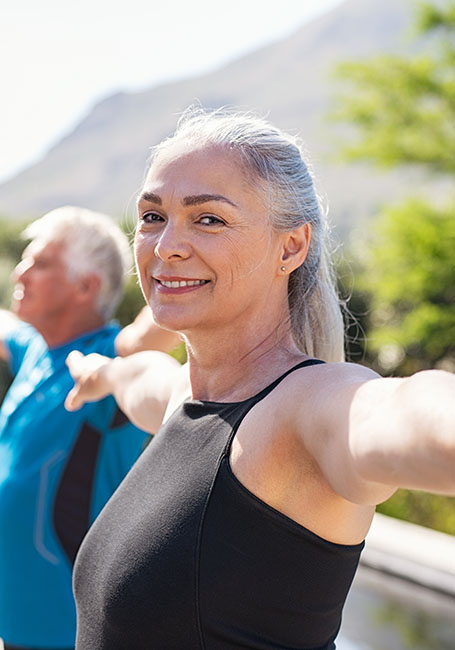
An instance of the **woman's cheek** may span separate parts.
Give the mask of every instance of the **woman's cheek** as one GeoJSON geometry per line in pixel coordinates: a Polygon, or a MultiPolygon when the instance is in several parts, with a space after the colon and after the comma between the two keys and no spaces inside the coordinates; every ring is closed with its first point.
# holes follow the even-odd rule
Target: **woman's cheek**
{"type": "Polygon", "coordinates": [[[137,269],[140,274],[142,272],[142,268],[146,265],[153,259],[154,255],[154,243],[152,239],[141,233],[137,233],[135,237],[134,244],[134,253],[137,269]]]}

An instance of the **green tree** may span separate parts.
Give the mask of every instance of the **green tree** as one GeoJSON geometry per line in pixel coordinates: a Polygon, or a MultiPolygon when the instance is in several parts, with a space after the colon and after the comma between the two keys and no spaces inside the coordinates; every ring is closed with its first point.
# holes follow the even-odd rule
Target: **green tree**
{"type": "Polygon", "coordinates": [[[374,162],[384,167],[389,167],[401,164],[416,165],[434,173],[446,175],[455,172],[455,6],[452,0],[444,0],[439,6],[429,3],[419,4],[416,23],[416,32],[426,35],[428,54],[406,59],[398,56],[378,56],[365,63],[347,62],[338,66],[337,75],[343,80],[350,83],[352,92],[342,98],[342,105],[337,114],[338,118],[354,124],[359,138],[345,147],[344,152],[349,159],[361,159],[374,162]]]}
{"type": "Polygon", "coordinates": [[[433,206],[421,200],[409,199],[402,205],[386,209],[372,229],[373,241],[366,262],[365,272],[359,279],[359,285],[370,294],[370,321],[369,338],[372,351],[377,352],[380,364],[384,370],[398,370],[402,373],[408,374],[421,369],[438,366],[450,368],[455,356],[455,204],[444,207],[433,206]]]}
{"type": "MultiPolygon", "coordinates": [[[[358,288],[370,304],[369,318],[362,323],[368,327],[368,350],[377,356],[371,364],[381,371],[406,373],[433,366],[455,367],[455,205],[450,190],[431,204],[423,199],[412,198],[398,206],[386,208],[371,229],[370,237],[362,240],[363,267],[358,288]]],[[[424,3],[418,6],[416,25],[418,33],[425,35],[429,53],[406,59],[395,56],[381,56],[364,63],[343,63],[336,73],[350,85],[351,93],[342,98],[337,117],[354,125],[357,136],[343,148],[347,159],[366,160],[381,166],[414,166],[427,173],[445,180],[452,178],[455,168],[455,4],[446,0],[436,3],[424,3]]]]}
{"type": "MultiPolygon", "coordinates": [[[[367,345],[353,341],[349,348],[381,372],[407,374],[423,368],[438,366],[454,370],[455,366],[455,210],[453,190],[449,190],[435,202],[413,197],[396,206],[385,208],[371,227],[368,236],[358,236],[354,254],[360,261],[355,263],[356,285],[350,289],[345,276],[340,282],[352,297],[351,310],[361,309],[357,316],[366,333],[367,345]]],[[[411,166],[444,181],[452,179],[455,171],[455,6],[452,0],[421,3],[417,8],[416,29],[427,41],[428,53],[411,58],[392,56],[377,57],[365,63],[343,63],[336,73],[350,88],[350,93],[340,100],[341,108],[335,117],[351,124],[355,135],[343,148],[346,159],[368,161],[382,167],[411,166]]],[[[400,489],[394,496],[377,509],[383,513],[455,534],[454,499],[400,489]]]]}
{"type": "Polygon", "coordinates": [[[11,296],[11,273],[20,258],[26,243],[20,235],[26,224],[22,223],[10,222],[0,219],[0,308],[8,308],[11,296]]]}

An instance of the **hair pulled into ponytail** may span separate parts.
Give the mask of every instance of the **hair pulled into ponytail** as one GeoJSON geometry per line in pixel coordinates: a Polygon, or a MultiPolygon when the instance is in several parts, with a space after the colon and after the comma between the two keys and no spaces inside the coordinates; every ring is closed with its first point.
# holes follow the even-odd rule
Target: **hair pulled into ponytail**
{"type": "Polygon", "coordinates": [[[295,138],[283,132],[266,121],[249,113],[241,113],[223,109],[207,111],[198,106],[187,109],[180,118],[174,135],[155,147],[152,154],[152,159],[173,140],[189,140],[201,145],[208,144],[221,145],[239,153],[251,180],[264,194],[269,208],[272,227],[280,231],[291,231],[306,223],[311,224],[311,240],[307,256],[303,264],[289,275],[288,296],[291,331],[296,344],[303,353],[328,361],[344,361],[344,331],[343,320],[328,248],[328,230],[326,218],[315,190],[312,174],[304,158],[303,152],[295,138]]]}

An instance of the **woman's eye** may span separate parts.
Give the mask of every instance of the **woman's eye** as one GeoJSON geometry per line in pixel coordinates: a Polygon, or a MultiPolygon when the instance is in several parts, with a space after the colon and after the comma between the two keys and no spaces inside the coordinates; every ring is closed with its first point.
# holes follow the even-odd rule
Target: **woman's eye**
{"type": "Polygon", "coordinates": [[[203,215],[199,220],[199,222],[205,225],[224,225],[224,221],[212,215],[203,215]]]}
{"type": "Polygon", "coordinates": [[[145,222],[146,223],[152,223],[159,222],[163,221],[163,217],[159,214],[155,212],[145,212],[141,217],[141,221],[145,222]]]}

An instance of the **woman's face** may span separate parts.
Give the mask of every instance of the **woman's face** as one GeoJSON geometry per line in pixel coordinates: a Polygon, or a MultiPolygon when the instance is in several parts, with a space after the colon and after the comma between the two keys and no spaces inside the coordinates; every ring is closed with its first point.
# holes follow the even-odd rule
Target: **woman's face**
{"type": "Polygon", "coordinates": [[[270,302],[287,291],[281,275],[279,286],[277,280],[280,261],[282,235],[271,229],[267,207],[259,188],[255,189],[236,154],[220,146],[195,146],[183,141],[170,144],[158,154],[148,174],[138,202],[138,222],[135,240],[135,254],[141,287],[158,323],[165,327],[185,332],[195,328],[212,328],[220,324],[246,325],[263,310],[265,319],[270,302]]]}

